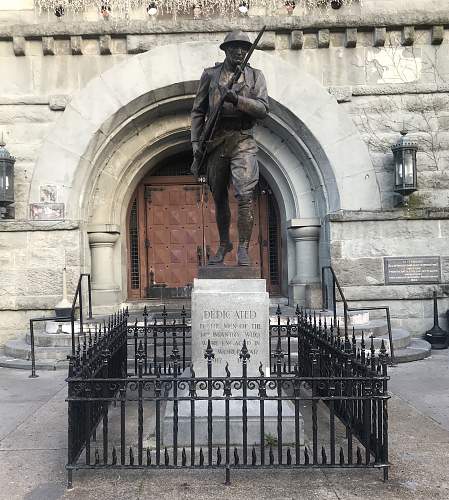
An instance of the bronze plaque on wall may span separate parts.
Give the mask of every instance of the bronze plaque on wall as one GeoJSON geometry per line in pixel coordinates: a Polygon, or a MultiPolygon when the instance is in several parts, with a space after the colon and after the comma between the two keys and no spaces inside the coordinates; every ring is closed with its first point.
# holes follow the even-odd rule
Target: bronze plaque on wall
{"type": "Polygon", "coordinates": [[[384,257],[385,281],[386,284],[406,284],[425,283],[429,284],[441,282],[441,270],[440,257],[436,256],[422,256],[418,257],[384,257]]]}

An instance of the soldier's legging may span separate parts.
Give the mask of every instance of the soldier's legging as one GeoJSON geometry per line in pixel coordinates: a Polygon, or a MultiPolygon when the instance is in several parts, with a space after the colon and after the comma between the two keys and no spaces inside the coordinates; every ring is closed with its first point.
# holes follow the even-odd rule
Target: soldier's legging
{"type": "Polygon", "coordinates": [[[225,135],[217,146],[213,149],[208,158],[208,182],[214,199],[216,212],[216,219],[221,245],[230,241],[229,230],[231,215],[229,206],[228,191],[230,183],[232,180],[238,205],[238,219],[237,223],[239,236],[239,245],[248,248],[251,237],[254,219],[253,197],[259,178],[259,167],[256,158],[257,146],[252,135],[239,131],[235,131],[225,135]]]}

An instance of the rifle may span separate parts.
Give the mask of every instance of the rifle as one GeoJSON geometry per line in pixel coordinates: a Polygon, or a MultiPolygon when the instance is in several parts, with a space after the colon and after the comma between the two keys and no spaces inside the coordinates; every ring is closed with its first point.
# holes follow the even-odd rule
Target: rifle
{"type": "MultiPolygon", "coordinates": [[[[217,125],[219,121],[222,108],[225,101],[226,93],[223,93],[218,104],[211,115],[210,115],[205,124],[199,140],[199,148],[195,155],[191,168],[192,174],[197,178],[204,173],[203,171],[207,154],[207,145],[213,138],[217,125]]],[[[241,65],[237,66],[235,71],[227,86],[227,90],[231,90],[233,86],[239,79],[246,67],[252,54],[256,48],[266,28],[264,25],[246,55],[244,60],[241,65]]]]}

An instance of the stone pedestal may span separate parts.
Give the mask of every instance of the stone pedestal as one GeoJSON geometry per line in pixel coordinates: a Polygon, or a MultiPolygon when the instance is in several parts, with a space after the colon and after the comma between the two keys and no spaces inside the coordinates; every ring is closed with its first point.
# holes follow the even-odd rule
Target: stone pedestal
{"type": "Polygon", "coordinates": [[[315,303],[315,299],[317,295],[316,290],[320,283],[319,260],[319,245],[320,223],[319,219],[313,218],[307,219],[293,219],[289,221],[287,226],[289,233],[295,244],[296,273],[289,285],[289,303],[293,306],[297,304],[304,307],[320,307],[320,304],[315,303]]]}
{"type": "MultiPolygon", "coordinates": [[[[232,377],[242,377],[242,365],[238,357],[245,339],[250,356],[247,362],[247,377],[260,377],[259,367],[262,362],[265,375],[269,375],[269,299],[264,279],[195,279],[192,294],[192,361],[196,377],[207,377],[207,362],[204,356],[209,340],[215,356],[212,367],[212,377],[226,377],[225,367],[227,363],[232,377]]],[[[247,401],[247,441],[249,445],[260,445],[260,405],[258,400],[247,401]]],[[[208,413],[208,405],[206,400],[196,400],[195,405],[195,439],[197,447],[207,445],[208,413]]],[[[230,439],[232,445],[241,445],[243,441],[242,401],[236,400],[230,402],[230,439]]],[[[225,445],[225,402],[215,400],[212,405],[213,437],[213,445],[225,445]]],[[[178,442],[180,446],[190,445],[191,410],[189,401],[180,401],[178,407],[178,442]]],[[[284,442],[289,443],[294,442],[295,436],[294,408],[290,401],[282,401],[282,421],[284,442]]],[[[264,404],[264,434],[276,435],[278,423],[278,401],[266,400],[264,404]]],[[[166,407],[163,434],[164,445],[170,446],[173,438],[173,403],[169,402],[166,407]]],[[[303,442],[303,420],[300,416],[299,427],[301,445],[303,442]]],[[[241,390],[232,388],[232,396],[242,396],[241,390]]],[[[181,376],[190,377],[190,369],[187,369],[181,376]]],[[[217,396],[223,397],[223,389],[215,391],[217,396]]],[[[257,388],[253,391],[248,390],[248,395],[257,395],[257,388]]],[[[198,396],[204,396],[207,392],[197,390],[198,396]]],[[[188,387],[186,387],[183,395],[188,395],[188,387]]]]}
{"type": "Polygon", "coordinates": [[[269,367],[269,296],[266,290],[266,281],[261,279],[234,279],[230,280],[220,279],[195,279],[192,294],[191,310],[192,324],[192,361],[197,376],[207,376],[207,367],[204,357],[204,353],[209,339],[215,355],[213,366],[213,376],[224,376],[227,362],[232,376],[241,376],[242,370],[239,360],[239,354],[245,339],[250,355],[248,362],[248,375],[259,375],[258,369],[260,362],[265,367],[269,367]]]}

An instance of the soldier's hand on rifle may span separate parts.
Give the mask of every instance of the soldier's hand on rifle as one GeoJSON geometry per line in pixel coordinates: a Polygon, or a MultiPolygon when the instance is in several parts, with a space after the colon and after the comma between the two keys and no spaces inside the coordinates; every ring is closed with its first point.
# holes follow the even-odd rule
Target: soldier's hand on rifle
{"type": "Polygon", "coordinates": [[[224,91],[225,93],[225,98],[224,98],[226,102],[229,102],[235,105],[236,105],[238,101],[238,97],[237,93],[233,90],[227,89],[225,87],[224,91]]]}

